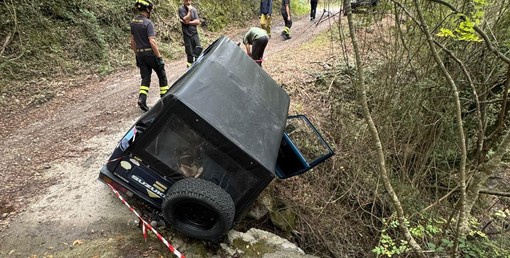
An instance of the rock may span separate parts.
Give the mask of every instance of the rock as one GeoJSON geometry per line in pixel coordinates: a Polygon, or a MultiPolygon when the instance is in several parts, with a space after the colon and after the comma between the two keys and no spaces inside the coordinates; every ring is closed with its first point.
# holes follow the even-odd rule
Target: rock
{"type": "Polygon", "coordinates": [[[317,256],[310,255],[306,254],[297,254],[293,252],[289,251],[276,251],[276,252],[268,254],[265,254],[261,257],[264,258],[293,258],[297,257],[310,258],[317,258],[317,256]]]}
{"type": "Polygon", "coordinates": [[[244,233],[233,230],[231,230],[228,234],[228,240],[231,245],[235,239],[240,239],[245,242],[249,243],[253,243],[257,241],[257,238],[256,240],[250,232],[251,228],[248,232],[244,233]]]}
{"type": "Polygon", "coordinates": [[[253,206],[250,210],[247,215],[252,218],[259,220],[264,216],[268,215],[272,223],[285,232],[290,234],[295,227],[297,219],[295,214],[293,210],[285,203],[277,200],[267,194],[263,194],[256,201],[253,206]]]}
{"type": "Polygon", "coordinates": [[[232,230],[228,233],[228,246],[225,244],[220,244],[220,247],[229,255],[242,254],[242,257],[265,257],[269,258],[294,257],[306,257],[311,258],[315,256],[305,254],[299,247],[287,240],[269,232],[253,228],[244,233],[232,230]]]}
{"type": "Polygon", "coordinates": [[[272,210],[269,215],[272,222],[275,225],[279,228],[288,233],[292,232],[296,225],[296,219],[297,221],[296,215],[292,210],[285,207],[281,209],[277,210],[272,210]]]}
{"type": "Polygon", "coordinates": [[[256,220],[260,220],[264,217],[269,213],[269,210],[267,206],[265,205],[264,200],[261,201],[260,202],[258,198],[252,207],[249,211],[247,215],[247,216],[256,220]]]}
{"type": "Polygon", "coordinates": [[[224,243],[220,243],[220,248],[229,256],[227,257],[232,257],[236,254],[236,250],[235,250],[231,248],[226,244],[224,243]]]}

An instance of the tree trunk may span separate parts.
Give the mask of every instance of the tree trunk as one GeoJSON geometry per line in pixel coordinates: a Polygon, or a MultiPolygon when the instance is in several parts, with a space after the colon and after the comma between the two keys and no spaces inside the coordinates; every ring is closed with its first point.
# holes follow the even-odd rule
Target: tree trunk
{"type": "Polygon", "coordinates": [[[429,46],[434,59],[450,86],[452,91],[455,102],[456,114],[455,113],[458,132],[458,141],[461,148],[461,160],[459,170],[460,177],[459,184],[461,192],[460,205],[458,205],[459,213],[459,217],[457,223],[456,237],[454,243],[453,252],[452,256],[455,257],[457,256],[459,240],[465,236],[468,232],[469,228],[466,222],[470,212],[471,211],[466,209],[466,171],[465,171],[467,156],[467,150],[462,118],[462,110],[460,102],[459,93],[455,82],[447,70],[444,64],[440,58],[435,47],[434,41],[431,35],[427,24],[423,16],[418,0],[414,0],[414,4],[416,8],[420,23],[420,25],[423,29],[423,33],[426,35],[429,46]]]}
{"type": "Polygon", "coordinates": [[[490,160],[479,167],[477,173],[475,173],[470,183],[467,188],[466,204],[465,208],[467,212],[471,212],[475,203],[478,199],[482,187],[495,170],[499,168],[503,156],[506,152],[510,145],[510,131],[508,131],[504,137],[502,143],[498,147],[494,156],[490,160]]]}
{"type": "Polygon", "coordinates": [[[363,109],[363,114],[368,126],[372,138],[377,151],[379,172],[385,188],[389,195],[395,208],[397,214],[397,218],[399,222],[399,226],[417,257],[425,257],[425,256],[421,247],[415,240],[410,232],[409,228],[406,225],[406,221],[404,211],[399,199],[391,184],[391,182],[386,167],[385,156],[379,134],[370,113],[367,97],[363,73],[363,68],[355,31],[352,19],[352,14],[349,6],[347,7],[348,25],[355,55],[357,72],[357,79],[354,83],[357,89],[359,102],[363,109]]]}

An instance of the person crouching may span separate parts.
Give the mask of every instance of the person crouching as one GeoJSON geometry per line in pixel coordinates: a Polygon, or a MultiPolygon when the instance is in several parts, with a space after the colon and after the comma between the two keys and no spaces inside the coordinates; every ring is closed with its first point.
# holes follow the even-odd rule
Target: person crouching
{"type": "Polygon", "coordinates": [[[245,34],[243,40],[243,44],[245,45],[247,54],[260,66],[262,66],[264,52],[269,40],[269,37],[267,33],[264,29],[256,27],[251,27],[245,34]]]}

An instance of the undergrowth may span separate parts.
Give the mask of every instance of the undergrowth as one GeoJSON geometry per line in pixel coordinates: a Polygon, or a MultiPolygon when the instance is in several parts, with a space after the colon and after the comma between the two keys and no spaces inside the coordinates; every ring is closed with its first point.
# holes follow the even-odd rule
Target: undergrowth
{"type": "MultiPolygon", "coordinates": [[[[290,213],[298,220],[290,220],[282,225],[276,222],[268,223],[268,227],[278,227],[279,234],[295,241],[308,253],[326,257],[366,257],[372,255],[380,257],[413,257],[412,250],[399,228],[392,202],[380,179],[375,150],[358,102],[354,85],[356,71],[345,32],[333,27],[329,32],[316,37],[314,41],[282,55],[287,59],[301,58],[300,67],[290,75],[281,75],[286,83],[285,88],[292,98],[290,113],[313,114],[312,122],[317,125],[325,138],[334,148],[336,154],[330,160],[311,171],[297,177],[277,182],[270,187],[266,194],[279,200],[278,212],[284,214],[290,213]],[[314,60],[308,60],[308,52],[315,53],[314,60]],[[318,53],[315,49],[324,49],[324,53],[318,53]]],[[[447,192],[428,187],[441,180],[449,180],[447,166],[452,165],[439,162],[428,166],[424,173],[414,166],[426,146],[413,142],[431,143],[431,137],[420,125],[429,124],[423,114],[423,102],[412,102],[425,96],[421,90],[431,83],[430,77],[423,77],[423,81],[409,83],[411,74],[407,74],[408,68],[381,58],[384,48],[374,34],[379,30],[368,27],[373,21],[360,20],[355,25],[359,32],[364,56],[365,74],[371,111],[380,133],[391,176],[390,180],[399,197],[409,221],[406,225],[427,254],[446,257],[451,254],[456,222],[449,219],[459,195],[454,193],[438,205],[433,203],[447,192]],[[393,69],[403,76],[401,85],[384,78],[392,75],[393,69]]],[[[504,198],[488,198],[480,201],[478,208],[469,222],[470,234],[460,240],[459,250],[463,257],[510,257],[510,243],[508,239],[508,223],[510,215],[504,198]]],[[[442,146],[451,146],[451,135],[444,134],[436,151],[442,155],[448,154],[442,146]]],[[[431,105],[431,110],[440,104],[431,105]]],[[[271,60],[278,63],[284,60],[271,60]]]]}
{"type": "MultiPolygon", "coordinates": [[[[25,90],[19,85],[42,85],[42,78],[46,78],[50,81],[55,81],[61,78],[91,74],[106,75],[127,66],[134,67],[133,55],[129,47],[129,21],[135,14],[132,7],[134,2],[121,0],[75,1],[56,0],[26,1],[5,0],[0,3],[0,10],[4,15],[0,28],[1,41],[0,46],[0,90],[3,99],[9,99],[15,96],[32,94],[30,90],[25,90]]],[[[211,41],[203,31],[217,32],[233,24],[241,25],[257,16],[258,6],[252,2],[237,0],[221,5],[212,0],[202,0],[195,3],[204,24],[200,28],[204,45],[211,41]]],[[[156,5],[155,13],[151,18],[155,24],[160,48],[165,58],[171,60],[184,56],[182,44],[181,27],[177,17],[177,7],[183,3],[179,0],[171,1],[154,1],[156,5]]]]}

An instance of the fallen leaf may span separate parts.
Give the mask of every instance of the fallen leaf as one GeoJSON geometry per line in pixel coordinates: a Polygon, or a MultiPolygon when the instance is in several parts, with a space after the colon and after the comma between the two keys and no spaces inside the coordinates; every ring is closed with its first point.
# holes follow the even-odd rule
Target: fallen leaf
{"type": "Polygon", "coordinates": [[[81,240],[77,240],[73,241],[73,245],[72,243],[73,246],[78,245],[84,244],[82,243],[85,241],[81,240]]]}

